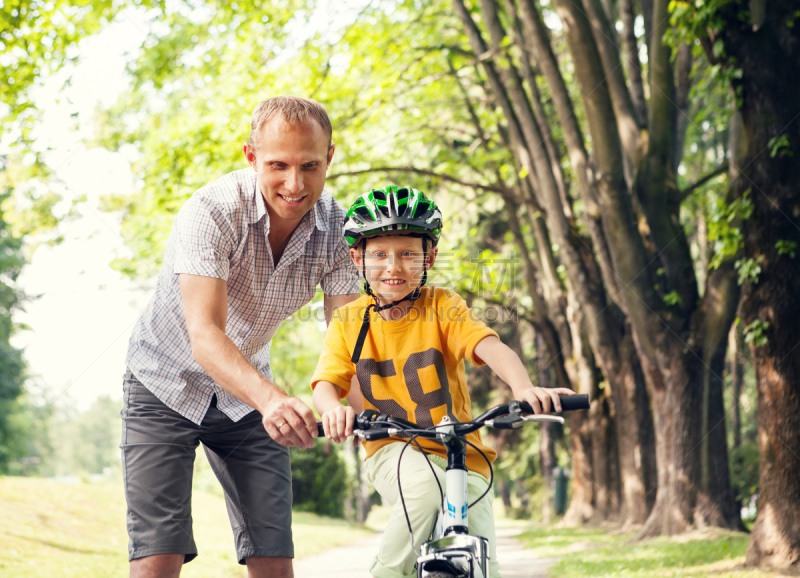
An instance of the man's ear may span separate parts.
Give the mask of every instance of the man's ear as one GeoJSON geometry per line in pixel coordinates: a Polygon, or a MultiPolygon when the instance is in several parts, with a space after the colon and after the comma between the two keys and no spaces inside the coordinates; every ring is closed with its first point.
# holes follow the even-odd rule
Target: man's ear
{"type": "Polygon", "coordinates": [[[251,167],[256,171],[256,165],[255,167],[256,160],[255,149],[249,142],[245,142],[243,146],[243,151],[246,158],[251,167]]]}
{"type": "Polygon", "coordinates": [[[331,143],[328,153],[327,158],[327,165],[330,166],[335,150],[335,144],[331,143]]]}

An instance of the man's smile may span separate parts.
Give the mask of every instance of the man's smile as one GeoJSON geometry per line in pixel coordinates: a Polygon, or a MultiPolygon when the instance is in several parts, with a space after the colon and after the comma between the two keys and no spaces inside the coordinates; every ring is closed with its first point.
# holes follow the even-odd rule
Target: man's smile
{"type": "Polygon", "coordinates": [[[292,197],[284,195],[278,194],[281,199],[287,203],[293,205],[299,204],[308,195],[296,196],[292,197]]]}

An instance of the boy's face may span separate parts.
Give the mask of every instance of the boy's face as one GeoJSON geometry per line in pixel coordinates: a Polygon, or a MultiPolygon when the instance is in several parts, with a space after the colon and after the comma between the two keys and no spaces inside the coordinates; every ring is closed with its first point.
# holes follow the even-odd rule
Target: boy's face
{"type": "Polygon", "coordinates": [[[427,260],[427,270],[431,269],[435,260],[437,248],[431,249],[429,240],[427,259],[425,259],[423,252],[423,239],[405,236],[386,236],[366,239],[365,261],[362,265],[362,249],[360,245],[350,250],[351,257],[360,273],[366,269],[366,278],[376,295],[385,302],[389,302],[400,299],[412,292],[421,284],[425,262],[427,260]]]}

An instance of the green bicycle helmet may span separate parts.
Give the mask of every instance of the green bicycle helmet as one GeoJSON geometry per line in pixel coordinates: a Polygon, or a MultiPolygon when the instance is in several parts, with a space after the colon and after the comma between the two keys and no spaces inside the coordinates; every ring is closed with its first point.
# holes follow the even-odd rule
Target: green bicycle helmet
{"type": "Polygon", "coordinates": [[[435,203],[421,192],[410,187],[399,187],[391,185],[381,189],[374,189],[358,197],[347,213],[344,228],[344,236],[348,244],[353,248],[362,238],[380,235],[419,235],[429,238],[435,247],[442,231],[442,215],[435,203]]]}
{"type": "MultiPolygon", "coordinates": [[[[437,245],[442,229],[442,215],[436,204],[421,192],[410,187],[399,187],[391,185],[381,189],[374,189],[358,197],[347,213],[343,230],[344,237],[350,247],[356,247],[362,239],[377,236],[392,235],[421,236],[423,240],[423,253],[427,256],[429,240],[432,248],[437,245]]],[[[427,268],[423,267],[423,275],[420,285],[413,291],[401,299],[383,305],[379,304],[378,299],[367,281],[365,259],[365,244],[361,244],[362,270],[365,292],[375,300],[366,308],[359,333],[351,359],[353,363],[358,363],[366,336],[369,330],[371,310],[380,311],[394,307],[404,301],[416,301],[421,295],[421,289],[427,281],[427,268]]]]}

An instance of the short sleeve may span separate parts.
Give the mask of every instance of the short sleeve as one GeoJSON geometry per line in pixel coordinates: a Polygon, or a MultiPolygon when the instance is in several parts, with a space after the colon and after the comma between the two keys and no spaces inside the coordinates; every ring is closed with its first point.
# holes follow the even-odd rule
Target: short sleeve
{"type": "Polygon", "coordinates": [[[312,379],[311,385],[312,391],[318,382],[327,381],[341,388],[340,398],[346,397],[350,390],[352,376],[355,374],[355,367],[351,359],[351,355],[348,350],[344,336],[342,321],[335,316],[329,326],[324,340],[322,353],[312,379]]]}
{"type": "Polygon", "coordinates": [[[339,237],[336,243],[332,260],[331,270],[321,279],[320,284],[325,295],[330,296],[334,295],[353,294],[359,293],[360,289],[359,283],[360,277],[357,270],[350,257],[349,249],[343,237],[339,237]]]}
{"type": "Polygon", "coordinates": [[[177,238],[177,250],[174,271],[175,275],[182,273],[217,278],[227,281],[229,276],[230,256],[236,246],[235,232],[230,220],[211,199],[200,194],[195,194],[184,205],[179,212],[174,226],[177,238]]]}
{"type": "Polygon", "coordinates": [[[484,361],[474,355],[474,351],[479,342],[485,338],[491,336],[498,337],[497,333],[475,317],[474,313],[460,296],[450,293],[444,300],[443,307],[439,308],[442,316],[441,323],[445,330],[449,350],[458,358],[463,358],[477,366],[484,365],[484,361]]]}

